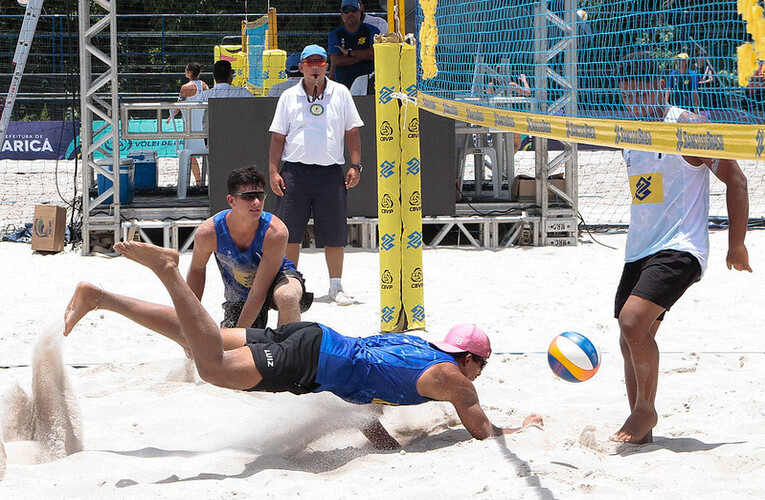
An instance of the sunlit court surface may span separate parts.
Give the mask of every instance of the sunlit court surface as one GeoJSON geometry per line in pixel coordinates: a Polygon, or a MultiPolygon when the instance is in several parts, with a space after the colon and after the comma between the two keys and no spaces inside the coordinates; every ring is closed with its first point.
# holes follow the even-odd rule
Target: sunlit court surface
{"type": "MultiPolygon", "coordinates": [[[[52,343],[49,336],[60,334],[64,309],[78,281],[87,280],[113,291],[169,305],[169,298],[158,279],[148,270],[124,258],[83,257],[71,251],[49,256],[33,254],[25,244],[0,243],[8,281],[0,293],[5,305],[0,343],[0,392],[6,460],[0,491],[2,498],[96,497],[230,498],[235,495],[284,498],[308,494],[317,497],[412,497],[420,494],[496,498],[566,498],[591,495],[641,497],[660,491],[681,497],[697,494],[755,496],[765,488],[765,443],[760,427],[764,407],[757,395],[764,381],[765,342],[759,334],[761,315],[756,291],[763,288],[765,231],[750,231],[747,238],[754,273],[735,273],[725,268],[726,232],[712,232],[710,265],[706,274],[669,313],[658,338],[662,357],[654,444],[622,445],[608,441],[627,415],[616,321],[612,318],[613,294],[622,266],[624,235],[596,235],[597,243],[585,235],[577,247],[489,250],[441,248],[424,251],[427,328],[422,337],[438,341],[455,322],[477,322],[492,339],[494,354],[475,384],[484,410],[495,425],[515,427],[533,411],[544,417],[544,428],[531,427],[513,435],[481,441],[473,440],[448,405],[434,402],[414,407],[367,407],[347,404],[331,395],[252,394],[221,389],[201,382],[179,346],[109,311],[88,312],[68,337],[52,343]],[[568,330],[585,333],[603,352],[601,370],[589,381],[575,385],[556,378],[547,365],[547,347],[554,336],[568,330]],[[40,408],[58,412],[47,419],[49,431],[42,437],[22,436],[16,411],[21,393],[40,408]],[[403,445],[403,451],[376,451],[357,430],[381,411],[381,421],[403,445]],[[61,382],[33,391],[33,379],[53,370],[61,382]],[[81,442],[81,450],[60,448],[67,439],[81,442]],[[43,341],[49,354],[33,371],[43,341]],[[58,351],[64,365],[53,362],[58,351]]],[[[350,311],[330,303],[321,294],[303,319],[320,321],[347,335],[367,336],[379,332],[376,252],[349,250],[346,280],[357,301],[350,311]]],[[[323,253],[310,249],[300,260],[311,290],[325,290],[323,253]]],[[[211,279],[203,304],[219,322],[221,283],[211,279]]],[[[182,274],[190,262],[189,253],[180,255],[182,274]]]]}

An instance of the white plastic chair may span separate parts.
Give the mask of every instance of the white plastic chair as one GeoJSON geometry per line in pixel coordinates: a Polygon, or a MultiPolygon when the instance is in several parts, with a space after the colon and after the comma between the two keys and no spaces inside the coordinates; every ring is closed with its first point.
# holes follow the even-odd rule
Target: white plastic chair
{"type": "MultiPolygon", "coordinates": [[[[207,160],[209,151],[203,139],[184,139],[184,149],[178,153],[179,165],[177,189],[177,195],[178,199],[186,199],[191,175],[191,158],[194,156],[202,156],[201,169],[201,177],[203,184],[207,173],[207,160]]],[[[197,132],[203,130],[203,125],[204,109],[193,109],[191,110],[182,110],[183,113],[191,112],[191,131],[197,132]]]]}

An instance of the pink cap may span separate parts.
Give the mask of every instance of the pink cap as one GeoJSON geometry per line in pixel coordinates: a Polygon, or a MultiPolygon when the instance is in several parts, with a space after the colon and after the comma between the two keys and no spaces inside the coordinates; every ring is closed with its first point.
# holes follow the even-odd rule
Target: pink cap
{"type": "Polygon", "coordinates": [[[447,334],[443,342],[432,342],[433,345],[443,352],[452,353],[470,352],[487,360],[491,354],[491,348],[489,339],[485,333],[474,324],[465,324],[456,324],[447,334]]]}

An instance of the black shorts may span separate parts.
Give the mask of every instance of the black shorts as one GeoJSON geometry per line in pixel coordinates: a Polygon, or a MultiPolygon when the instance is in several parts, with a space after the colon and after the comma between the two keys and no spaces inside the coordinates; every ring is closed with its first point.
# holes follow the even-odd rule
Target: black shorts
{"type": "MultiPolygon", "coordinates": [[[[283,270],[278,272],[271,285],[268,291],[264,304],[252,325],[252,328],[265,328],[267,324],[268,314],[268,309],[277,310],[273,297],[274,290],[276,286],[282,279],[286,279],[290,277],[296,278],[300,283],[302,288],[302,295],[300,301],[300,309],[301,313],[307,311],[311,306],[313,299],[313,293],[306,292],[305,281],[301,273],[295,270],[283,270]]],[[[224,318],[220,325],[221,328],[234,328],[238,320],[245,302],[244,301],[234,302],[227,301],[222,304],[224,311],[224,318]]]]}
{"type": "Polygon", "coordinates": [[[281,172],[285,185],[284,196],[276,198],[275,215],[284,222],[289,231],[288,243],[299,243],[303,241],[306,226],[309,219],[313,215],[316,244],[320,246],[343,247],[347,245],[347,192],[342,166],[338,165],[325,166],[307,165],[300,163],[284,162],[281,172]]]}
{"type": "Polygon", "coordinates": [[[666,309],[656,320],[662,321],[665,314],[693,283],[699,281],[701,274],[701,269],[698,259],[689,253],[673,250],[663,250],[634,262],[629,262],[625,264],[615,299],[615,317],[618,318],[621,311],[630,295],[634,295],[650,301],[666,309]]]}
{"type": "Polygon", "coordinates": [[[299,322],[284,325],[276,330],[270,329],[246,329],[246,345],[250,348],[255,364],[263,379],[259,384],[248,390],[266,392],[290,392],[294,394],[303,394],[312,392],[320,386],[315,382],[322,338],[322,329],[318,324],[309,322],[299,322]]]}

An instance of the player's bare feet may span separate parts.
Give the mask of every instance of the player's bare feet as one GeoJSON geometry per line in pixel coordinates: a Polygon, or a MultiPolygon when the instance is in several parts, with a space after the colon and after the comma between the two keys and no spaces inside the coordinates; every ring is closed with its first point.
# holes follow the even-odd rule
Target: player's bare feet
{"type": "Polygon", "coordinates": [[[177,270],[179,259],[178,252],[172,249],[160,247],[151,244],[140,242],[128,241],[126,242],[119,242],[114,245],[114,249],[127,258],[147,267],[160,277],[168,270],[177,270]]]}
{"type": "Polygon", "coordinates": [[[652,442],[652,430],[658,420],[657,413],[653,407],[646,407],[636,406],[625,422],[621,429],[610,438],[611,441],[632,443],[633,444],[643,444],[652,442]]]}
{"type": "Polygon", "coordinates": [[[65,324],[64,335],[67,336],[78,322],[89,312],[98,308],[103,297],[104,291],[100,288],[90,283],[84,282],[80,282],[77,286],[73,295],[65,311],[65,324]]]}

